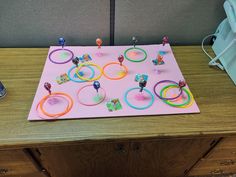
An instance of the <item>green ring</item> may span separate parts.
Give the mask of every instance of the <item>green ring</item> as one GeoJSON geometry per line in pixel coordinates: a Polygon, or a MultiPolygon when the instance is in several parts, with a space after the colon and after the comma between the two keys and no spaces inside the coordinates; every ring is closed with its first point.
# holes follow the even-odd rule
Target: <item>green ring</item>
{"type": "Polygon", "coordinates": [[[147,59],[147,54],[145,50],[141,48],[135,47],[136,48],[133,47],[131,48],[129,48],[125,50],[124,55],[126,59],[132,62],[141,62],[147,59]],[[136,49],[142,51],[144,54],[144,58],[140,60],[135,60],[131,59],[127,56],[127,52],[133,49],[136,49]]]}
{"type": "MultiPolygon", "coordinates": [[[[188,98],[188,99],[185,103],[179,104],[175,104],[171,102],[168,100],[163,100],[165,103],[169,105],[174,107],[178,107],[185,106],[189,104],[191,100],[191,97],[189,92],[186,88],[182,88],[185,93],[187,94],[188,98]]],[[[161,91],[160,90],[160,95],[162,98],[164,90],[170,87],[174,87],[178,88],[178,86],[174,85],[166,85],[168,86],[163,87],[161,91]]]]}

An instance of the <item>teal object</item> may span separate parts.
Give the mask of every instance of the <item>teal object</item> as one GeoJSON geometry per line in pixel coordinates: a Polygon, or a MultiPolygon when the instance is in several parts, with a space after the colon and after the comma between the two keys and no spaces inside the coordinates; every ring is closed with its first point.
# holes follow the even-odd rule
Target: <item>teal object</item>
{"type": "Polygon", "coordinates": [[[236,1],[234,0],[226,0],[224,4],[224,7],[227,17],[225,20],[223,20],[213,35],[209,35],[203,39],[202,46],[203,51],[204,51],[211,60],[209,63],[210,66],[216,66],[223,70],[225,70],[236,86],[236,1]],[[206,52],[206,51],[203,46],[204,42],[207,38],[212,36],[216,37],[215,38],[212,48],[217,57],[213,58],[206,52]]]}

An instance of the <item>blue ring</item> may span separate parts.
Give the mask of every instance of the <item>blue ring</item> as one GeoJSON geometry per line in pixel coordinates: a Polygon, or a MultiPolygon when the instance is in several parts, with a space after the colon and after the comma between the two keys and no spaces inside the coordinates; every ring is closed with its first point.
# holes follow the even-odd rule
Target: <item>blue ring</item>
{"type": "Polygon", "coordinates": [[[143,90],[149,94],[150,96],[151,94],[152,99],[148,105],[143,107],[137,107],[128,102],[127,97],[129,92],[133,90],[140,89],[140,87],[134,87],[136,88],[132,88],[126,91],[124,97],[124,101],[125,99],[126,104],[132,108],[139,110],[143,110],[149,108],[154,102],[154,95],[148,90],[144,88],[143,90]]]}
{"type": "MultiPolygon", "coordinates": [[[[77,80],[73,79],[70,75],[72,71],[72,70],[76,68],[76,66],[72,66],[74,67],[70,68],[67,74],[70,80],[74,82],[81,83],[86,82],[88,81],[82,80],[77,80]]],[[[91,79],[95,76],[95,72],[93,68],[91,66],[87,65],[84,66],[88,67],[92,72],[92,74],[89,79],[91,79]]]]}

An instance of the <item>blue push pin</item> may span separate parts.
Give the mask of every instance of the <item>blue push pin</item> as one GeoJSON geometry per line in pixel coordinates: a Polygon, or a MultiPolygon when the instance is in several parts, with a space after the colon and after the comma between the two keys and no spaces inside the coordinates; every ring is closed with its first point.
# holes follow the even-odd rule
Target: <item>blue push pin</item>
{"type": "Polygon", "coordinates": [[[60,46],[61,45],[63,49],[65,45],[65,39],[61,37],[61,39],[60,37],[58,42],[60,46]]]}
{"type": "Polygon", "coordinates": [[[93,86],[98,93],[98,89],[100,88],[100,83],[98,81],[94,81],[93,86]]]}

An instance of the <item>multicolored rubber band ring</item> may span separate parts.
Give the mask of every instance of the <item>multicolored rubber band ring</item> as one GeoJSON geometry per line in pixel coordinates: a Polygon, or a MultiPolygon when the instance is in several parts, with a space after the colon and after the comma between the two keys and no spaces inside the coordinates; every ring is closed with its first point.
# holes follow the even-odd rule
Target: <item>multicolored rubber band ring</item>
{"type": "Polygon", "coordinates": [[[107,79],[114,80],[118,80],[123,78],[127,75],[128,71],[128,68],[124,65],[120,65],[120,63],[116,62],[109,62],[111,63],[107,63],[107,64],[103,66],[102,71],[103,69],[103,74],[107,79]],[[111,65],[117,65],[121,66],[124,70],[124,74],[122,76],[118,77],[112,77],[108,76],[105,72],[106,67],[110,66],[111,65]]]}
{"type": "MultiPolygon", "coordinates": [[[[191,101],[191,97],[190,93],[186,88],[182,88],[183,91],[187,94],[188,98],[189,99],[185,102],[180,104],[174,103],[168,100],[163,100],[165,103],[171,106],[176,107],[180,107],[188,105],[191,101]]],[[[172,87],[173,88],[178,88],[178,86],[174,85],[168,85],[164,87],[163,87],[161,91],[160,92],[160,96],[162,96],[164,91],[167,89],[172,87]]]]}
{"type": "MultiPolygon", "coordinates": [[[[191,106],[194,102],[194,98],[191,92],[189,91],[190,96],[191,98],[190,97],[191,100],[189,104],[184,106],[179,106],[177,107],[183,108],[187,108],[191,106]]],[[[166,95],[169,89],[170,91],[170,89],[174,87],[170,87],[166,89],[163,91],[163,96],[166,97],[166,95]]],[[[165,100],[168,102],[173,102],[176,100],[169,101],[171,100],[165,100]]]]}
{"type": "Polygon", "coordinates": [[[63,64],[67,63],[73,59],[74,58],[74,54],[71,50],[63,48],[63,50],[61,47],[60,49],[56,49],[51,52],[50,51],[49,58],[49,59],[52,63],[57,64],[63,64]],[[71,53],[71,57],[67,60],[62,62],[54,61],[52,58],[52,54],[56,52],[58,52],[59,51],[66,51],[70,53],[71,53]]]}
{"type": "Polygon", "coordinates": [[[124,55],[126,59],[132,62],[141,62],[147,59],[147,54],[145,50],[141,48],[135,47],[136,48],[132,47],[130,49],[129,47],[126,51],[125,49],[124,55]],[[134,49],[138,50],[144,53],[144,58],[143,58],[139,60],[135,60],[128,57],[127,54],[130,50],[133,50],[134,49]]]}
{"type": "Polygon", "coordinates": [[[154,102],[154,96],[150,91],[145,88],[142,90],[144,91],[150,95],[151,96],[151,100],[147,106],[139,107],[135,106],[128,101],[127,97],[129,93],[130,92],[134,90],[140,90],[140,87],[134,87],[136,88],[131,88],[125,92],[124,99],[127,105],[131,107],[132,108],[139,110],[143,110],[148,108],[152,106],[154,102]]]}
{"type": "Polygon", "coordinates": [[[43,114],[49,117],[53,118],[57,118],[62,116],[66,114],[72,109],[73,103],[73,99],[68,94],[61,92],[54,92],[42,98],[39,102],[36,109],[40,108],[40,110],[42,113],[43,114]],[[48,98],[52,97],[55,96],[61,96],[67,99],[69,103],[68,104],[65,110],[56,114],[51,114],[45,111],[43,107],[44,104],[48,98]]]}
{"type": "Polygon", "coordinates": [[[98,65],[94,63],[83,63],[79,65],[76,71],[76,73],[79,79],[90,82],[93,81],[100,79],[103,73],[102,68],[98,65]],[[90,79],[91,78],[86,78],[78,74],[80,69],[85,66],[92,66],[96,67],[99,71],[100,72],[98,76],[94,78],[90,79]]]}
{"type": "Polygon", "coordinates": [[[79,103],[85,106],[95,106],[101,103],[105,100],[106,96],[106,94],[105,89],[104,89],[100,87],[99,89],[101,89],[104,93],[104,94],[101,100],[98,100],[100,101],[92,104],[85,103],[80,100],[79,96],[81,91],[86,88],[89,87],[93,87],[92,83],[91,85],[86,85],[80,88],[77,93],[78,101],[79,103]]]}
{"type": "MultiPolygon", "coordinates": [[[[76,66],[72,66],[74,67],[70,68],[67,74],[70,80],[74,82],[80,83],[87,82],[84,80],[77,80],[71,77],[71,73],[73,69],[76,69],[76,66]]],[[[88,78],[91,79],[95,76],[95,72],[93,68],[90,66],[86,66],[92,71],[92,75],[88,78]]]]}
{"type": "Polygon", "coordinates": [[[179,84],[177,82],[170,80],[163,80],[161,81],[156,83],[154,86],[153,90],[156,96],[161,99],[164,100],[174,100],[181,96],[183,91],[183,89],[180,89],[180,90],[179,94],[175,97],[164,97],[162,96],[157,93],[156,88],[159,84],[164,83],[170,83],[174,84],[179,87],[179,84]]]}

